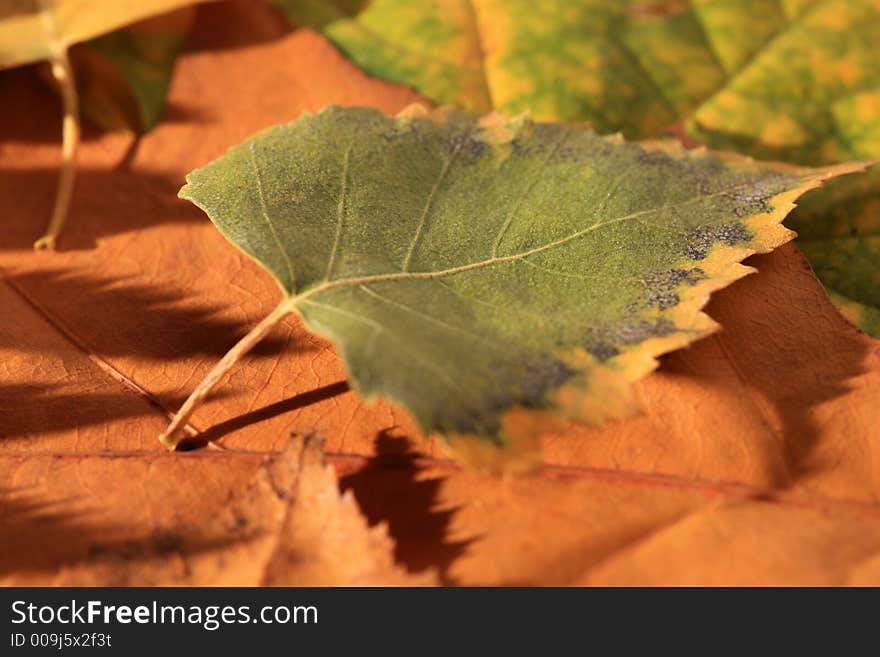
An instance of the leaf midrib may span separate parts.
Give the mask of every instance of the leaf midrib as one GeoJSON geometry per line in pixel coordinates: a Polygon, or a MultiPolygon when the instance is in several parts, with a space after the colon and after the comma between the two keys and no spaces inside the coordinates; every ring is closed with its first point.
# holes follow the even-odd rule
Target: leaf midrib
{"type": "Polygon", "coordinates": [[[288,305],[295,308],[301,301],[335,288],[386,282],[398,280],[417,280],[442,278],[473,270],[513,261],[522,260],[536,254],[556,248],[606,226],[674,208],[678,208],[698,201],[730,194],[746,186],[743,183],[709,194],[695,196],[673,204],[665,204],[631,213],[626,215],[595,224],[549,243],[527,250],[504,256],[494,256],[487,259],[441,270],[416,272],[403,271],[321,281],[317,286],[309,288],[298,294],[289,295],[288,305]]]}

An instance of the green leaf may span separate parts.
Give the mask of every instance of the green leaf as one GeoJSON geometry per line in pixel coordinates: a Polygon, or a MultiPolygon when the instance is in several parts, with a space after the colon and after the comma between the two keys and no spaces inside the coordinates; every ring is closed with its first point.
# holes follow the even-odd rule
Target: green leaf
{"type": "Polygon", "coordinates": [[[374,0],[370,2],[311,0],[276,0],[293,22],[319,29],[369,73],[412,86],[432,100],[480,112],[495,108],[509,114],[528,111],[539,120],[588,121],[599,132],[621,131],[628,137],[648,137],[688,116],[688,131],[705,143],[765,158],[814,164],[875,156],[876,148],[865,149],[864,130],[877,131],[877,95],[880,90],[880,7],[872,0],[807,0],[783,2],[760,0],[549,0],[539,3],[523,0],[374,0]]]}
{"type": "MultiPolygon", "coordinates": [[[[759,158],[814,165],[880,157],[880,5],[874,0],[461,0],[346,0],[276,0],[292,22],[320,30],[354,61],[372,75],[410,85],[435,102],[455,104],[474,111],[497,109],[507,113],[529,111],[540,120],[587,121],[599,132],[621,131],[631,138],[653,137],[682,122],[686,134],[713,148],[738,151],[759,158]]],[[[819,277],[834,290],[853,289],[854,299],[880,314],[875,292],[866,292],[880,277],[880,261],[869,237],[859,240],[861,255],[851,265],[852,249],[842,241],[826,241],[814,265],[819,277]]],[[[828,223],[826,230],[833,233],[848,205],[844,200],[825,219],[810,212],[810,224],[828,223]]],[[[808,203],[830,207],[817,191],[808,203]]],[[[804,249],[815,258],[820,248],[811,242],[804,249]]],[[[880,184],[874,181],[871,195],[880,197],[880,184]]],[[[859,325],[880,338],[880,333],[863,322],[859,325]]]]}
{"type": "Polygon", "coordinates": [[[137,133],[144,133],[155,127],[161,117],[175,62],[195,15],[195,8],[187,7],[172,13],[149,19],[91,40],[72,49],[71,57],[84,115],[101,127],[112,130],[122,129],[137,133]]]}
{"type": "MultiPolygon", "coordinates": [[[[819,170],[756,164],[750,160],[681,149],[677,144],[634,145],[572,126],[489,116],[478,121],[468,115],[443,111],[425,116],[414,109],[392,118],[373,110],[331,108],[261,133],[190,176],[180,195],[204,209],[223,234],[275,276],[285,296],[278,310],[255,330],[260,337],[288,312],[298,312],[311,330],[337,343],[355,389],[367,399],[380,395],[406,406],[426,431],[442,434],[471,461],[495,463],[500,456],[512,468],[533,454],[535,435],[528,420],[552,412],[594,423],[633,411],[630,383],[654,369],[657,356],[709,334],[717,327],[701,310],[710,293],[752,271],[737,263],[752,253],[769,251],[793,235],[779,223],[799,195],[829,176],[859,169],[859,164],[819,170]]],[[[193,397],[202,397],[255,339],[250,336],[212,372],[193,397]]],[[[168,444],[193,407],[188,401],[163,439],[168,444]]]]}
{"type": "Polygon", "coordinates": [[[825,188],[811,192],[804,196],[787,222],[798,234],[798,245],[808,257],[815,271],[826,286],[839,309],[848,319],[871,335],[880,338],[880,167],[875,166],[863,175],[847,177],[832,181],[825,188]]]}

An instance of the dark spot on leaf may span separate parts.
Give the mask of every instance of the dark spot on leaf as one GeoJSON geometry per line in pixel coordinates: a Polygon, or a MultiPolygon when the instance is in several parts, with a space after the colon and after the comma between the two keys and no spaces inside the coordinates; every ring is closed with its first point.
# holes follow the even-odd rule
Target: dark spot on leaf
{"type": "Polygon", "coordinates": [[[601,343],[586,349],[598,360],[603,362],[619,354],[621,351],[612,345],[605,343],[601,343]]]}
{"type": "Polygon", "coordinates": [[[605,361],[619,354],[619,346],[629,346],[638,344],[650,338],[668,336],[677,330],[675,324],[668,319],[662,318],[624,320],[618,323],[589,329],[585,343],[585,349],[600,361],[605,361]]]}
{"type": "Polygon", "coordinates": [[[500,417],[513,406],[521,406],[525,408],[541,408],[547,406],[547,393],[559,387],[576,373],[564,363],[551,357],[529,355],[514,360],[508,365],[499,367],[497,371],[491,373],[491,379],[499,382],[480,398],[475,398],[471,403],[450,408],[448,414],[434,419],[434,426],[442,431],[464,433],[487,437],[497,434],[500,429],[500,417]]]}
{"type": "Polygon", "coordinates": [[[769,200],[791,185],[792,180],[784,176],[775,176],[758,180],[750,180],[740,188],[727,192],[723,195],[733,203],[732,210],[737,217],[744,217],[771,212],[773,208],[769,200]]]}
{"type": "Polygon", "coordinates": [[[478,159],[488,148],[488,144],[484,141],[474,136],[472,131],[453,133],[443,138],[443,145],[449,157],[455,155],[457,161],[461,163],[472,163],[478,159]]]}
{"type": "Polygon", "coordinates": [[[752,193],[733,192],[727,195],[730,200],[733,201],[733,212],[738,217],[745,217],[757,214],[769,213],[772,209],[766,197],[752,193]]]}
{"type": "Polygon", "coordinates": [[[620,344],[627,345],[637,344],[650,338],[659,337],[664,337],[675,332],[676,326],[669,319],[663,318],[659,318],[652,320],[643,319],[627,321],[617,328],[616,333],[617,340],[620,344]]]}
{"type": "Polygon", "coordinates": [[[676,288],[683,284],[693,286],[699,281],[706,278],[705,272],[699,268],[691,269],[673,269],[649,275],[645,280],[648,287],[646,302],[648,307],[658,307],[661,311],[679,304],[680,298],[676,288]]]}
{"type": "Polygon", "coordinates": [[[662,151],[641,151],[636,157],[637,162],[641,164],[648,165],[658,166],[671,164],[673,161],[671,157],[662,151]]]}
{"type": "Polygon", "coordinates": [[[521,403],[527,407],[538,407],[542,404],[547,392],[560,386],[574,375],[574,371],[560,361],[550,358],[542,359],[537,358],[528,360],[523,364],[525,370],[521,381],[522,393],[521,403]]]}
{"type": "Polygon", "coordinates": [[[701,260],[706,258],[712,247],[719,242],[731,246],[749,241],[752,237],[751,233],[742,223],[734,222],[713,226],[699,226],[688,233],[686,237],[687,245],[685,249],[685,255],[692,260],[701,260]]]}

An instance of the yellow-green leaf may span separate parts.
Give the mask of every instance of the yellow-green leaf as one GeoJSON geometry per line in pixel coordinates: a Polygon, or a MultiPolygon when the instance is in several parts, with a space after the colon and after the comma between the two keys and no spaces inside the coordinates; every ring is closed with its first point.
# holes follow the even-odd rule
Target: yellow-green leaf
{"type": "Polygon", "coordinates": [[[713,332],[717,325],[700,310],[711,293],[752,271],[738,263],[752,253],[769,251],[793,235],[780,224],[798,196],[830,176],[860,169],[860,164],[817,169],[762,165],[743,158],[685,150],[673,143],[635,145],[573,126],[491,116],[479,120],[450,110],[426,115],[413,110],[393,119],[374,110],[330,108],[261,133],[189,176],[180,194],[204,209],[223,234],[276,277],[284,296],[279,308],[226,356],[184,406],[164,439],[176,445],[175,431],[228,368],[288,312],[300,313],[309,328],[337,343],[355,389],[367,399],[380,395],[404,405],[427,431],[444,435],[470,460],[517,466],[527,461],[536,442],[531,418],[556,413],[595,423],[633,411],[630,384],[656,367],[656,357],[713,332]]]}
{"type": "MultiPolygon", "coordinates": [[[[875,0],[485,0],[275,0],[294,23],[319,29],[355,62],[373,75],[410,85],[435,102],[455,104],[476,111],[530,112],[539,120],[587,121],[599,132],[621,131],[629,138],[651,137],[682,121],[688,135],[712,147],[737,151],[759,158],[813,165],[880,157],[880,4],[875,0]]],[[[880,272],[873,233],[853,235],[854,240],[804,244],[821,279],[834,290],[848,289],[856,302],[878,310],[875,291],[880,272]]],[[[830,234],[855,221],[877,222],[877,217],[841,219],[849,206],[843,201],[824,218],[811,211],[809,220],[795,220],[799,230],[807,225],[830,234]]],[[[817,191],[806,203],[830,208],[817,191]]],[[[871,196],[880,197],[880,184],[870,181],[871,196]]],[[[860,325],[880,337],[864,320],[860,325]]]]}
{"type": "Polygon", "coordinates": [[[203,2],[208,0],[91,0],[85,3],[80,0],[0,0],[0,69],[46,60],[52,60],[57,54],[73,45],[102,35],[137,21],[184,6],[203,2]]]}
{"type": "Polygon", "coordinates": [[[68,50],[72,45],[101,35],[142,19],[206,0],[92,0],[86,4],[79,0],[0,0],[0,69],[41,61],[49,61],[53,75],[59,86],[64,110],[63,129],[63,158],[54,209],[45,233],[35,243],[35,248],[53,248],[65,222],[73,190],[75,166],[79,140],[79,123],[80,103],[68,50]]]}

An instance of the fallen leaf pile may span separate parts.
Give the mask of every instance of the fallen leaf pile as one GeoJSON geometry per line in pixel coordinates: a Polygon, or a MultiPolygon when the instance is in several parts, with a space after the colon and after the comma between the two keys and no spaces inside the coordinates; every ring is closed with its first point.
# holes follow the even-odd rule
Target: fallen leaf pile
{"type": "MultiPolygon", "coordinates": [[[[172,77],[163,119],[144,137],[85,126],[68,226],[56,252],[32,252],[32,242],[52,208],[58,165],[58,99],[31,67],[0,74],[0,94],[15,101],[0,106],[0,196],[7,211],[0,246],[0,581],[4,584],[880,584],[880,345],[841,317],[799,250],[792,243],[745,261],[758,272],[714,293],[704,310],[723,330],[662,357],[659,369],[632,385],[638,415],[593,427],[563,420],[541,428],[544,466],[506,479],[464,468],[439,440],[423,437],[414,415],[384,400],[366,403],[347,384],[364,385],[350,362],[351,379],[336,348],[289,313],[193,413],[183,428],[197,450],[169,453],[156,440],[176,410],[221,357],[279,303],[278,283],[259,265],[229,244],[199,208],[175,196],[185,177],[266,128],[333,105],[371,107],[393,116],[412,103],[432,106],[407,88],[368,77],[316,31],[290,28],[272,7],[246,1],[201,5],[172,77]],[[315,435],[324,440],[325,467],[315,435]]],[[[479,384],[461,379],[462,396],[479,397],[479,384]]],[[[864,201],[861,227],[876,219],[875,205],[864,201]]],[[[811,243],[824,240],[819,226],[811,243]]]]}

